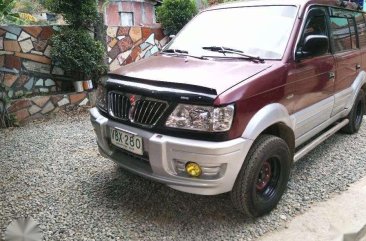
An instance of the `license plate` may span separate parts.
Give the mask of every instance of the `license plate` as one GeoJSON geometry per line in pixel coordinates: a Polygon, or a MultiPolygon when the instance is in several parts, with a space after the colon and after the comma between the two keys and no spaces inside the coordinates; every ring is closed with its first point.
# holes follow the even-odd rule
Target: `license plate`
{"type": "Polygon", "coordinates": [[[139,155],[143,155],[143,144],[142,137],[123,131],[115,129],[111,129],[111,141],[114,145],[123,149],[139,155]]]}

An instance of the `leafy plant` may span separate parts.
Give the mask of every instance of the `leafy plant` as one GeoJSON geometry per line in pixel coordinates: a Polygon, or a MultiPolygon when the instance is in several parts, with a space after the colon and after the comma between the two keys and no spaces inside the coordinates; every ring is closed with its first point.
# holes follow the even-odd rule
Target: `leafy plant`
{"type": "Polygon", "coordinates": [[[208,4],[211,6],[212,5],[214,5],[227,2],[237,1],[239,0],[208,0],[208,4]]]}
{"type": "Polygon", "coordinates": [[[95,79],[106,71],[106,65],[104,64],[105,50],[102,42],[95,40],[90,34],[90,29],[97,25],[100,18],[98,11],[97,0],[44,0],[45,5],[47,8],[55,13],[61,14],[69,25],[67,27],[63,27],[60,31],[55,33],[51,39],[52,48],[51,51],[51,55],[54,63],[57,64],[66,71],[73,73],[77,80],[84,80],[95,77],[95,79]]]}
{"type": "Polygon", "coordinates": [[[84,80],[91,77],[96,77],[106,71],[106,67],[103,62],[104,58],[104,45],[99,41],[95,41],[88,31],[84,29],[75,29],[64,27],[61,31],[53,36],[51,40],[52,45],[51,54],[54,62],[59,64],[59,66],[65,70],[78,75],[78,80],[84,80]]]}
{"type": "Polygon", "coordinates": [[[17,0],[16,3],[15,8],[16,12],[28,13],[31,14],[45,12],[46,10],[44,9],[40,0],[17,0]]]}
{"type": "Polygon", "coordinates": [[[0,24],[18,24],[16,25],[26,24],[27,22],[26,20],[21,18],[20,14],[18,13],[13,12],[13,10],[16,4],[16,1],[14,0],[0,0],[0,24]]]}
{"type": "Polygon", "coordinates": [[[198,11],[196,4],[194,0],[164,0],[162,5],[157,8],[157,19],[162,25],[165,30],[168,34],[175,34],[179,32],[183,27],[192,17],[196,15],[198,11]]]}
{"type": "Polygon", "coordinates": [[[62,14],[66,22],[73,28],[85,28],[89,27],[98,21],[99,16],[97,10],[98,6],[96,0],[45,0],[45,6],[51,11],[55,13],[62,14]]]}

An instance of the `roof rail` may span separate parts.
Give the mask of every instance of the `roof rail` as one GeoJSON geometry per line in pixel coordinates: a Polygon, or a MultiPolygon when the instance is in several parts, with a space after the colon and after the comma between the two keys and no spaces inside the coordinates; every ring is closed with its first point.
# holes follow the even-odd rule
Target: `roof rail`
{"type": "Polygon", "coordinates": [[[357,0],[350,0],[348,1],[338,0],[338,5],[341,7],[354,10],[363,10],[362,6],[359,4],[357,0]]]}

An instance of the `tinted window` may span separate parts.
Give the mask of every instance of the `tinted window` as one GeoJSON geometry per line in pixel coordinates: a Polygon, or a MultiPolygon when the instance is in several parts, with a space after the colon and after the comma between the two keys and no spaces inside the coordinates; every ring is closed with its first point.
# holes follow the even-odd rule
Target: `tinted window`
{"type": "Polygon", "coordinates": [[[352,49],[356,49],[357,47],[357,39],[355,27],[355,23],[353,18],[349,18],[348,21],[351,35],[351,39],[352,49]]]}
{"type": "Polygon", "coordinates": [[[347,50],[352,49],[353,44],[352,43],[351,35],[349,25],[349,18],[343,17],[331,17],[330,20],[331,25],[331,29],[334,41],[334,47],[336,52],[344,51],[347,50]]]}
{"type": "MultiPolygon", "coordinates": [[[[341,13],[343,13],[343,17],[350,17],[350,18],[354,17],[356,22],[357,32],[358,30],[359,42],[359,46],[364,47],[362,46],[366,46],[366,30],[364,18],[363,14],[359,12],[346,10],[341,10],[343,11],[333,12],[339,15],[336,16],[342,16],[341,13]]],[[[349,26],[354,26],[353,22],[349,24],[351,25],[349,26]]],[[[355,41],[355,36],[351,36],[353,37],[353,41],[355,41]]],[[[351,33],[353,29],[353,27],[351,29],[351,33]]]]}
{"type": "Polygon", "coordinates": [[[316,8],[311,9],[308,13],[303,32],[301,40],[298,47],[297,51],[301,51],[304,42],[307,36],[312,35],[323,35],[328,36],[328,31],[326,18],[326,14],[323,8],[316,7],[316,8]]]}
{"type": "Polygon", "coordinates": [[[356,13],[355,17],[358,31],[359,37],[359,41],[360,47],[365,47],[366,45],[366,29],[364,17],[362,13],[356,13]]]}

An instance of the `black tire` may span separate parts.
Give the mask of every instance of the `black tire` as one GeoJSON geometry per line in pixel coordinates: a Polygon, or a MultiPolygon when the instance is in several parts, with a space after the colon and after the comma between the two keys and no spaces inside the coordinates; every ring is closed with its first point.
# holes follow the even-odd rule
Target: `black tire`
{"type": "Polygon", "coordinates": [[[361,126],[363,118],[363,116],[365,113],[365,95],[363,90],[361,89],[359,93],[351,110],[351,111],[347,117],[348,120],[349,118],[349,123],[344,127],[342,128],[342,132],[346,133],[347,134],[353,134],[358,132],[361,126]]]}
{"type": "Polygon", "coordinates": [[[260,135],[254,143],[247,156],[240,171],[233,188],[231,192],[231,199],[234,207],[249,217],[256,217],[264,215],[274,209],[278,203],[286,189],[290,173],[292,162],[292,158],[291,153],[287,144],[283,139],[270,135],[260,135]],[[267,178],[268,173],[270,179],[267,178]],[[269,173],[267,169],[270,169],[269,173]]]}

